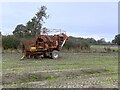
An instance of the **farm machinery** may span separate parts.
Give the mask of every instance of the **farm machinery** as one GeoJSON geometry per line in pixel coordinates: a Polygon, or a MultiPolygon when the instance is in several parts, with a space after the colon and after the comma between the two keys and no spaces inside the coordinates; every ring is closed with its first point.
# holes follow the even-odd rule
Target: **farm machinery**
{"type": "Polygon", "coordinates": [[[49,57],[53,59],[57,59],[59,56],[59,51],[61,50],[65,43],[68,38],[68,37],[65,33],[61,33],[61,31],[59,34],[49,35],[48,34],[42,35],[37,35],[37,36],[34,40],[30,41],[25,41],[22,45],[22,50],[24,54],[22,58],[20,59],[24,59],[25,57],[29,58],[42,56],[43,57],[49,57]]]}

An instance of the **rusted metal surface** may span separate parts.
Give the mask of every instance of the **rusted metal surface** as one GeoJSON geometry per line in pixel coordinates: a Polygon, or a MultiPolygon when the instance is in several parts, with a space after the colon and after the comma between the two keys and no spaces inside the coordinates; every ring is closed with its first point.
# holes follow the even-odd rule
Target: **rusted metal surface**
{"type": "Polygon", "coordinates": [[[47,56],[51,57],[53,55],[51,55],[54,50],[59,51],[60,51],[68,38],[69,37],[65,34],[61,33],[60,34],[52,36],[44,35],[38,35],[36,39],[35,37],[35,40],[29,41],[24,42],[23,45],[22,49],[24,53],[25,53],[23,58],[22,59],[25,57],[28,57],[29,58],[33,56],[39,56],[40,55],[47,56]]]}

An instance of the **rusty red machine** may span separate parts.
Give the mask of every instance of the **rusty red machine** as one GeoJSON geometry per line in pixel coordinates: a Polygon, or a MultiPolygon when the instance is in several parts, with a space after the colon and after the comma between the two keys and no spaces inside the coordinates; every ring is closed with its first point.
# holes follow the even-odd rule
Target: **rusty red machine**
{"type": "Polygon", "coordinates": [[[57,59],[59,56],[59,51],[61,50],[65,43],[68,38],[68,36],[64,33],[58,33],[60,34],[56,34],[52,36],[50,35],[38,35],[34,40],[30,41],[25,41],[22,46],[22,50],[24,54],[22,58],[20,59],[24,59],[26,57],[28,58],[41,56],[44,57],[49,57],[53,59],[57,59]]]}

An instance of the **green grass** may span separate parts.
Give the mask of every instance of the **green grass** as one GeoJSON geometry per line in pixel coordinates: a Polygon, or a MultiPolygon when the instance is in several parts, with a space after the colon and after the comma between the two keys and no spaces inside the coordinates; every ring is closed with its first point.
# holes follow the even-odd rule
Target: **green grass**
{"type": "MultiPolygon", "coordinates": [[[[7,53],[3,54],[2,66],[3,74],[12,73],[20,74],[21,75],[27,73],[45,72],[55,72],[59,71],[60,72],[64,72],[72,70],[83,70],[83,73],[76,75],[66,77],[66,79],[72,79],[82,77],[87,77],[91,75],[96,75],[98,77],[102,75],[109,75],[108,78],[109,76],[108,81],[109,79],[111,77],[110,81],[111,80],[115,81],[117,80],[118,66],[118,58],[117,53],[62,53],[60,58],[56,60],[45,58],[47,59],[27,59],[20,61],[20,57],[23,56],[19,53],[15,53],[11,54],[10,53],[7,53]],[[87,70],[89,71],[84,71],[87,70]]],[[[53,81],[53,84],[55,80],[60,80],[58,79],[63,77],[58,77],[50,75],[47,75],[44,80],[53,81]]],[[[34,75],[33,74],[30,78],[30,81],[38,81],[38,76],[34,75]]],[[[101,78],[97,78],[97,80],[104,81],[104,84],[108,82],[103,80],[103,77],[101,78]]],[[[20,82],[22,82],[21,80],[20,82]]],[[[107,76],[106,77],[107,79],[107,76]]],[[[65,77],[64,78],[65,80],[65,77]]]]}
{"type": "Polygon", "coordinates": [[[58,78],[54,76],[48,76],[47,78],[46,76],[46,80],[54,80],[58,78]]]}
{"type": "Polygon", "coordinates": [[[3,71],[6,73],[13,71],[20,73],[18,72],[23,72],[23,73],[27,71],[27,72],[36,71],[52,70],[56,70],[71,69],[88,68],[101,68],[99,67],[103,68],[103,67],[105,68],[117,70],[117,68],[118,60],[117,55],[108,54],[104,55],[106,54],[100,54],[84,53],[81,53],[77,54],[64,54],[61,58],[57,60],[49,59],[28,59],[21,61],[19,60],[20,56],[19,54],[14,56],[14,54],[8,54],[10,55],[4,54],[3,57],[3,61],[2,65],[3,67],[3,71]]]}

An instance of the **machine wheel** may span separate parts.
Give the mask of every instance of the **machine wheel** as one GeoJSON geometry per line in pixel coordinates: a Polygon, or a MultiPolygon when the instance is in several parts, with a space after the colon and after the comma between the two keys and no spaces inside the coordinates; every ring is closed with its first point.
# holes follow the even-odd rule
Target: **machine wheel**
{"type": "Polygon", "coordinates": [[[53,50],[52,53],[51,57],[52,55],[52,59],[57,59],[59,56],[59,52],[57,50],[53,50]]]}

